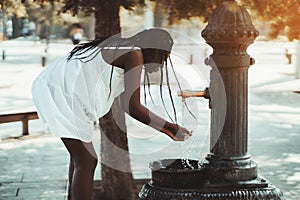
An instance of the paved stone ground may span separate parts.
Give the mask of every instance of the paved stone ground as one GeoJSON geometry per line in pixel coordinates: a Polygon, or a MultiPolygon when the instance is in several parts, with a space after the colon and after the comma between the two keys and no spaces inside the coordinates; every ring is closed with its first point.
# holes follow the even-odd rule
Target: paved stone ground
{"type": "MultiPolygon", "coordinates": [[[[68,154],[64,146],[60,140],[51,136],[52,135],[42,134],[44,135],[27,136],[23,137],[6,139],[0,143],[0,200],[12,200],[16,199],[21,200],[66,200],[67,179],[68,161],[68,154]]],[[[94,192],[95,190],[94,199],[98,199],[101,195],[101,184],[99,180],[95,180],[94,192]]],[[[143,183],[148,182],[146,180],[139,180],[137,184],[141,187],[143,183]]],[[[97,167],[95,175],[95,179],[99,179],[99,170],[97,167]]],[[[138,193],[140,189],[138,187],[136,193],[138,193]]]]}
{"type": "MultiPolygon", "coordinates": [[[[22,200],[65,200],[66,196],[68,160],[68,154],[60,140],[48,135],[41,135],[37,136],[29,136],[16,139],[11,139],[5,140],[0,143],[0,199],[7,200],[19,199],[22,200]]],[[[298,172],[299,164],[296,163],[300,160],[290,153],[275,153],[273,147],[272,142],[264,143],[264,147],[259,143],[252,156],[259,165],[259,174],[264,176],[283,192],[286,200],[299,200],[299,182],[296,178],[298,172]]],[[[99,173],[99,168],[96,172],[99,173]]]]}
{"type": "Polygon", "coordinates": [[[63,145],[59,140],[48,135],[43,135],[39,136],[34,136],[24,137],[17,139],[11,139],[0,142],[0,199],[7,200],[15,199],[30,200],[49,200],[64,200],[66,191],[67,175],[68,155],[63,145]]]}

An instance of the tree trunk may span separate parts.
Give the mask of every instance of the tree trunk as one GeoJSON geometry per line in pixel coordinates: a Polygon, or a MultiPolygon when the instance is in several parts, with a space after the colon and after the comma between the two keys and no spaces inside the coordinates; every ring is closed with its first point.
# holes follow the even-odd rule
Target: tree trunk
{"type": "Polygon", "coordinates": [[[162,27],[163,22],[164,18],[163,16],[162,9],[163,9],[160,3],[161,2],[157,2],[155,3],[154,16],[154,27],[162,27]]]}
{"type": "Polygon", "coordinates": [[[95,28],[95,38],[101,39],[105,39],[113,35],[117,34],[121,32],[120,21],[119,11],[120,5],[120,0],[106,1],[108,0],[98,0],[98,5],[100,5],[96,8],[95,15],[95,21],[96,19],[95,28]]]}
{"type": "Polygon", "coordinates": [[[88,24],[89,22],[87,33],[87,37],[90,41],[91,40],[95,39],[95,17],[94,12],[89,18],[88,24]]]}
{"type": "MultiPolygon", "coordinates": [[[[133,189],[134,191],[133,177],[131,172],[126,129],[125,119],[125,115],[119,104],[119,98],[116,98],[110,111],[106,115],[99,119],[99,123],[101,132],[101,166],[102,182],[105,199],[116,200],[124,199],[128,200],[135,199],[133,189]],[[121,157],[119,153],[120,149],[124,150],[121,157]],[[118,171],[119,167],[122,167],[122,171],[118,171]],[[118,166],[118,169],[115,169],[114,166],[118,166]]],[[[96,8],[95,17],[95,37],[98,39],[105,39],[121,32],[120,23],[119,11],[120,5],[120,0],[109,1],[105,0],[99,0],[98,3],[99,7],[96,8]]]]}
{"type": "Polygon", "coordinates": [[[131,172],[129,155],[128,150],[127,135],[125,131],[126,129],[124,112],[119,105],[119,97],[114,102],[114,103],[109,113],[99,120],[99,123],[101,131],[101,157],[102,179],[103,186],[104,192],[104,196],[111,200],[132,200],[136,199],[133,192],[134,188],[133,177],[131,172]]]}

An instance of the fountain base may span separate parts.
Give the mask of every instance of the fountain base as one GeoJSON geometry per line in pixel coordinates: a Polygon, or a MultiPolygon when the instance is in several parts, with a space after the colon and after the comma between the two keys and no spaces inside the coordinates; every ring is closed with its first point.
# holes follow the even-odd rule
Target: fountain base
{"type": "Polygon", "coordinates": [[[139,199],[142,200],[213,200],[217,199],[220,200],[239,200],[243,199],[276,200],[284,199],[282,193],[274,186],[261,177],[257,177],[256,179],[250,181],[236,182],[221,182],[211,181],[209,177],[210,172],[209,169],[202,165],[200,161],[184,159],[185,160],[177,159],[176,160],[169,159],[165,160],[161,160],[150,163],[150,167],[152,172],[152,177],[150,182],[144,184],[139,194],[139,199]]]}

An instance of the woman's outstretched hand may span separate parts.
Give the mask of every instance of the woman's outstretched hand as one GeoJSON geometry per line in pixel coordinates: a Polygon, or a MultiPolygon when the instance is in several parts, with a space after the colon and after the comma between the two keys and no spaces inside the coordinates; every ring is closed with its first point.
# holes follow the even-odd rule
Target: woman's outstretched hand
{"type": "Polygon", "coordinates": [[[191,136],[192,136],[192,131],[190,131],[185,128],[178,125],[175,125],[175,124],[169,129],[163,128],[162,131],[163,132],[167,135],[172,139],[175,141],[183,141],[187,139],[191,136]]]}

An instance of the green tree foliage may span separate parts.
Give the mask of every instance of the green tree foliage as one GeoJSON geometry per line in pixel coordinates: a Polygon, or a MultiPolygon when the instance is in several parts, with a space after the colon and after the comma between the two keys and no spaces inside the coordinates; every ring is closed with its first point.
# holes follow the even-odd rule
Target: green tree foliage
{"type": "MultiPolygon", "coordinates": [[[[300,0],[239,0],[238,2],[250,10],[253,16],[257,16],[260,21],[264,21],[271,24],[271,31],[269,35],[271,38],[275,38],[281,33],[285,33],[290,40],[299,39],[300,31],[300,26],[298,25],[300,21],[300,0]]],[[[178,23],[183,19],[189,19],[193,17],[199,17],[203,22],[207,21],[215,8],[227,0],[163,0],[165,1],[157,0],[149,0],[157,3],[165,14],[168,16],[169,24],[178,23]]],[[[102,6],[99,0],[11,0],[0,0],[0,7],[8,13],[12,13],[21,16],[26,14],[26,10],[22,4],[27,1],[35,1],[41,5],[45,5],[51,2],[60,2],[64,5],[60,11],[61,12],[70,12],[75,15],[82,11],[88,16],[102,6]]],[[[123,8],[131,10],[136,6],[145,6],[145,0],[118,0],[123,8]]]]}
{"type": "Polygon", "coordinates": [[[151,0],[149,1],[155,2],[160,5],[160,6],[168,17],[169,24],[178,23],[183,19],[187,19],[188,20],[193,17],[199,17],[205,22],[208,20],[214,10],[218,5],[222,4],[224,0],[171,0],[166,0],[162,1],[158,0],[151,0]]]}
{"type": "Polygon", "coordinates": [[[26,8],[24,6],[22,1],[20,0],[0,0],[0,9],[4,11],[6,15],[15,15],[19,17],[27,16],[26,15],[26,8]]]}
{"type": "Polygon", "coordinates": [[[34,0],[0,0],[0,9],[2,8],[5,13],[7,16],[26,17],[30,19],[32,21],[38,21],[43,22],[49,26],[50,24],[50,20],[52,19],[55,22],[61,21],[60,16],[56,14],[60,11],[63,5],[60,1],[55,1],[57,2],[51,1],[40,1],[38,2],[34,0]]]}
{"type": "MultiPolygon", "coordinates": [[[[280,33],[285,32],[287,36],[290,40],[299,39],[300,31],[300,0],[240,0],[236,1],[247,8],[251,11],[252,16],[257,16],[259,20],[271,23],[271,31],[268,35],[272,38],[276,38],[280,33]]],[[[168,19],[170,24],[180,22],[181,19],[189,19],[192,17],[198,17],[204,22],[206,22],[216,7],[221,4],[227,0],[167,0],[163,1],[157,0],[150,0],[156,3],[163,7],[163,11],[168,15],[168,19]]]]}
{"type": "Polygon", "coordinates": [[[283,31],[285,31],[289,40],[300,39],[300,25],[299,27],[300,19],[300,0],[258,0],[242,0],[242,2],[245,6],[253,11],[253,14],[256,14],[261,21],[271,22],[271,31],[269,35],[271,38],[275,38],[283,31]]]}
{"type": "Polygon", "coordinates": [[[95,29],[95,34],[96,38],[100,38],[104,39],[120,32],[120,27],[119,10],[121,6],[128,10],[132,10],[136,6],[145,6],[145,0],[33,0],[41,5],[51,2],[61,2],[63,5],[59,12],[60,13],[70,13],[74,15],[78,15],[79,13],[83,13],[87,16],[94,14],[96,20],[95,29]]]}
{"type": "MultiPolygon", "coordinates": [[[[4,10],[7,15],[15,15],[21,17],[28,16],[28,11],[30,11],[38,9],[42,14],[41,10],[48,9],[50,4],[55,4],[57,9],[54,11],[58,13],[72,13],[73,15],[77,15],[81,12],[86,13],[84,14],[89,15],[98,10],[102,6],[100,0],[0,0],[0,9],[4,10]]],[[[145,6],[145,0],[119,0],[121,6],[128,10],[133,10],[135,6],[145,6]]],[[[41,17],[46,15],[40,14],[41,17]]],[[[117,0],[111,0],[114,1],[119,1],[117,0]]]]}
{"type": "MultiPolygon", "coordinates": [[[[79,13],[79,12],[83,12],[87,15],[91,15],[94,12],[100,7],[101,7],[101,2],[98,0],[36,0],[35,1],[41,3],[39,4],[44,4],[49,2],[50,1],[58,1],[64,3],[64,5],[61,11],[62,12],[70,12],[75,15],[79,13]]],[[[120,0],[120,6],[122,6],[126,9],[131,10],[137,5],[145,6],[144,5],[144,0],[120,0]]],[[[112,0],[114,1],[116,0],[112,0]]]]}

